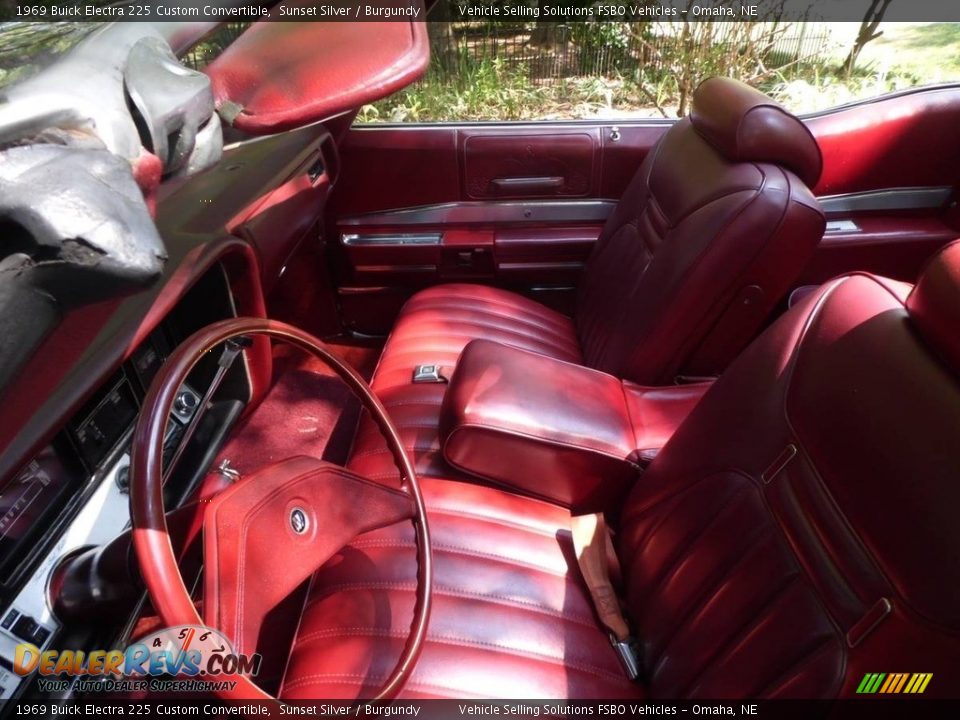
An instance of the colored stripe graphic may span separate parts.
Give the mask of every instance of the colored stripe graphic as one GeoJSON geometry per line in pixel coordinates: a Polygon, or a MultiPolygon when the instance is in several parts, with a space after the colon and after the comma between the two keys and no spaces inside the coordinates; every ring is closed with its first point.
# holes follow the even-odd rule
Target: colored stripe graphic
{"type": "Polygon", "coordinates": [[[866,673],[855,691],[859,694],[923,694],[933,677],[933,673],[866,673]]]}

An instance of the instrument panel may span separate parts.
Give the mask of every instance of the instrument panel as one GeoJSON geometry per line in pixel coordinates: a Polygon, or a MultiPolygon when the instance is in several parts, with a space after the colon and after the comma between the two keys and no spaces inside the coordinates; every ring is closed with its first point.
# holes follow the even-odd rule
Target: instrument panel
{"type": "MultiPolygon", "coordinates": [[[[40,648],[50,647],[61,632],[69,632],[72,639],[82,630],[57,617],[50,594],[51,575],[64,558],[88,548],[105,545],[130,527],[129,494],[130,443],[140,407],[150,384],[176,344],[200,327],[237,314],[224,268],[217,263],[184,297],[163,321],[61,427],[50,442],[7,481],[0,483],[0,712],[6,700],[22,695],[31,680],[13,673],[15,646],[26,641],[40,648]]],[[[237,418],[250,393],[249,375],[244,361],[235,363],[201,414],[200,403],[215,374],[216,360],[199,364],[180,389],[168,422],[164,444],[164,460],[168,465],[175,454],[182,457],[164,485],[169,508],[182,502],[206,471],[228,426],[237,418]]],[[[113,619],[118,629],[128,624],[128,616],[113,619]]]]}

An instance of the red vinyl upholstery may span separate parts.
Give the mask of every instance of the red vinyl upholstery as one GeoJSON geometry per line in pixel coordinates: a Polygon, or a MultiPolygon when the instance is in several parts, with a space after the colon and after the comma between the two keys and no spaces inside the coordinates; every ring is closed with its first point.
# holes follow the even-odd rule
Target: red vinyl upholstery
{"type": "Polygon", "coordinates": [[[444,396],[440,424],[444,458],[454,468],[499,485],[570,508],[576,513],[601,512],[617,507],[647,461],[651,450],[660,449],[707,389],[708,384],[647,388],[624,382],[608,374],[531,352],[484,340],[474,340],[464,350],[444,396]]]}
{"type": "Polygon", "coordinates": [[[747,345],[812,255],[823,234],[825,220],[813,194],[791,168],[802,170],[808,183],[814,183],[820,163],[819,149],[808,129],[759,92],[727,78],[706,81],[694,95],[692,114],[671,128],[649,154],[610,217],[585,268],[575,319],[586,365],[647,386],[670,384],[677,375],[717,375],[747,345]],[[778,121],[755,120],[773,117],[778,121]]]}
{"type": "Polygon", "coordinates": [[[759,92],[729,78],[706,81],[694,95],[692,115],[673,126],[645,160],[608,221],[587,264],[573,322],[542,305],[509,292],[467,284],[444,285],[416,294],[405,306],[388,341],[373,387],[378,390],[409,383],[413,366],[422,363],[454,364],[461,350],[471,339],[490,339],[589,366],[641,384],[669,385],[677,374],[717,374],[747,344],[811,256],[824,231],[824,218],[808,187],[816,182],[821,164],[818,146],[806,126],[759,92]]]}
{"type": "MultiPolygon", "coordinates": [[[[428,478],[420,481],[429,510],[434,563],[433,607],[428,638],[404,697],[496,698],[577,697],[642,698],[642,688],[627,681],[605,633],[597,626],[589,600],[570,568],[575,565],[567,511],[540,501],[518,497],[494,489],[428,478]]],[[[397,657],[411,621],[416,573],[411,526],[399,525],[362,536],[316,575],[280,694],[281,699],[357,697],[374,690],[397,657]]]]}
{"type": "MultiPolygon", "coordinates": [[[[821,697],[852,696],[865,672],[931,672],[926,697],[955,694],[960,665],[960,486],[955,475],[960,464],[960,363],[951,343],[960,289],[960,244],[951,245],[932,262],[908,301],[902,285],[865,275],[847,275],[825,285],[784,315],[742,354],[700,401],[632,490],[618,523],[616,540],[624,577],[624,598],[641,651],[642,683],[633,687],[618,679],[616,662],[592,615],[569,546],[567,514],[557,507],[487,488],[428,480],[426,500],[436,545],[437,596],[428,642],[408,695],[567,697],[821,697]]],[[[284,684],[283,697],[353,696],[374,684],[394,657],[411,616],[411,531],[402,527],[360,537],[317,574],[284,684]]]]}
{"type": "MultiPolygon", "coordinates": [[[[715,375],[749,342],[811,256],[824,230],[824,217],[805,183],[813,184],[820,167],[819,149],[806,127],[761,93],[730,79],[704,82],[694,97],[692,114],[669,130],[644,162],[606,225],[586,267],[575,318],[570,319],[538,303],[505,290],[470,284],[446,284],[418,292],[405,306],[387,342],[371,385],[388,406],[404,408],[398,424],[412,451],[427,461],[418,467],[426,474],[450,475],[439,456],[438,391],[410,385],[415,365],[438,363],[451,373],[463,348],[473,339],[487,339],[589,367],[644,385],[670,385],[678,374],[715,375]]],[[[383,445],[377,434],[367,427],[357,440],[357,453],[382,454],[383,445]]]]}
{"type": "Polygon", "coordinates": [[[445,284],[422,291],[408,301],[389,337],[371,385],[378,393],[388,388],[410,385],[415,365],[435,363],[453,370],[463,348],[474,338],[484,338],[582,365],[583,358],[573,325],[570,319],[536,302],[510,292],[485,286],[466,284],[445,284]]]}
{"type": "Polygon", "coordinates": [[[927,342],[938,351],[945,361],[954,367],[960,366],[960,241],[955,241],[931,259],[922,274],[919,282],[906,302],[914,323],[927,342]]]}

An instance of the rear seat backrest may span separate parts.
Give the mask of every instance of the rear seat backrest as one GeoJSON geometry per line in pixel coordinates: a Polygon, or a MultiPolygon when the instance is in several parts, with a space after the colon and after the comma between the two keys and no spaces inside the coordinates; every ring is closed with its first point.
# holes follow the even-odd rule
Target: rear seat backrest
{"type": "Polygon", "coordinates": [[[677,122],[651,151],[608,220],[585,271],[575,321],[587,365],[639,383],[670,384],[677,374],[718,374],[752,338],[809,259],[823,234],[825,219],[809,188],[816,184],[822,167],[818,145],[804,124],[761,93],[731,79],[715,78],[702,84],[694,96],[691,116],[677,122]]]}

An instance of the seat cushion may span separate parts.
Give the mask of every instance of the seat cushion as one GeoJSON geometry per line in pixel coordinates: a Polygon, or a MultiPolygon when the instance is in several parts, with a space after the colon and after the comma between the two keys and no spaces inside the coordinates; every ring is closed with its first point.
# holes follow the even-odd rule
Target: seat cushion
{"type": "Polygon", "coordinates": [[[570,362],[582,363],[582,356],[571,319],[534,301],[505,290],[472,284],[445,284],[418,292],[405,304],[386,344],[372,383],[373,388],[379,392],[388,388],[410,384],[414,367],[421,364],[437,364],[449,368],[454,367],[462,349],[472,340],[482,338],[529,350],[570,362]]]}
{"type": "MultiPolygon", "coordinates": [[[[378,396],[385,407],[419,476],[443,477],[466,480],[467,476],[450,467],[443,456],[439,425],[442,404],[447,384],[411,384],[390,387],[378,392],[378,396]]],[[[347,467],[367,478],[392,487],[400,486],[400,474],[383,436],[364,410],[347,467]]]]}
{"type": "MultiPolygon", "coordinates": [[[[643,688],[628,681],[604,632],[599,626],[579,575],[570,537],[568,512],[556,506],[493,489],[441,479],[422,480],[432,536],[435,578],[430,629],[418,664],[402,695],[406,697],[495,698],[640,698],[643,688]]],[[[280,698],[354,698],[374,692],[390,672],[403,647],[412,620],[416,571],[413,528],[408,522],[363,535],[327,563],[315,577],[282,686],[280,698]]]]}

